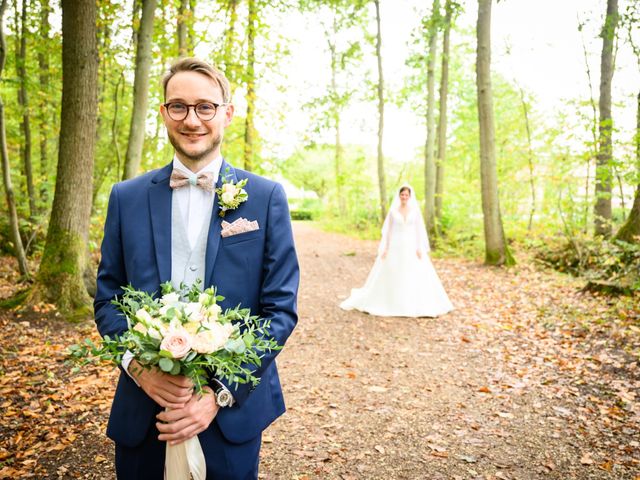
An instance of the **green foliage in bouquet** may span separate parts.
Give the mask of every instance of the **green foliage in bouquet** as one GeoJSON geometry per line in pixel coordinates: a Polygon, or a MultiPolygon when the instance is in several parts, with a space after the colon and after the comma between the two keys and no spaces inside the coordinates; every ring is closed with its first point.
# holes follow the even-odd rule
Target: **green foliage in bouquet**
{"type": "Polygon", "coordinates": [[[177,292],[169,282],[161,284],[162,296],[156,299],[153,294],[136,290],[132,286],[123,287],[124,295],[111,301],[127,319],[128,329],[122,334],[113,338],[106,335],[98,346],[88,338],[82,344],[70,346],[69,353],[71,359],[82,365],[96,361],[110,362],[120,366],[125,351],[129,351],[143,368],[157,367],[167,374],[186,376],[193,381],[196,392],[200,393],[211,377],[223,379],[232,384],[259,384],[259,379],[252,374],[261,364],[261,357],[268,353],[282,348],[269,334],[270,321],[250,315],[250,311],[239,306],[223,312],[218,303],[225,298],[216,294],[215,286],[200,292],[199,281],[190,287],[182,284],[177,292]]]}

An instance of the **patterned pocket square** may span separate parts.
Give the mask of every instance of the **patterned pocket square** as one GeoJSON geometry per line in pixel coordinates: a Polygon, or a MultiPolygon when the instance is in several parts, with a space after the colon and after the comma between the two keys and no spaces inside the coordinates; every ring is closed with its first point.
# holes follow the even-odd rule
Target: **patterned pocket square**
{"type": "Polygon", "coordinates": [[[256,220],[252,221],[248,221],[247,219],[241,217],[231,223],[223,220],[221,224],[222,226],[221,237],[227,237],[256,230],[259,230],[259,226],[256,220]]]}

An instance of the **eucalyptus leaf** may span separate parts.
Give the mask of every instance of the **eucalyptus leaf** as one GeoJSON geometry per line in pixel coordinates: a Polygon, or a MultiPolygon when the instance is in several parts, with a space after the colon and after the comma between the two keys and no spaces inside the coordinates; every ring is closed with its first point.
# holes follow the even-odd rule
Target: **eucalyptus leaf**
{"type": "Polygon", "coordinates": [[[163,372],[169,373],[173,370],[174,366],[174,364],[173,360],[169,358],[163,357],[164,358],[160,358],[158,365],[163,372]]]}

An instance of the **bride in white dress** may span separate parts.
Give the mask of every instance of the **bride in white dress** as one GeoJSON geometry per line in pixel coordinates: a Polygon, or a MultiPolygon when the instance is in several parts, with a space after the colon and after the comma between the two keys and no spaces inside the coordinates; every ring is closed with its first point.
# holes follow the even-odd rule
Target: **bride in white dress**
{"type": "Polygon", "coordinates": [[[423,219],[411,186],[403,185],[395,196],[388,214],[383,225],[382,235],[377,258],[363,288],[352,290],[350,297],[341,303],[340,307],[346,310],[356,309],[377,316],[436,317],[451,311],[453,307],[444,289],[428,255],[430,248],[423,219]]]}

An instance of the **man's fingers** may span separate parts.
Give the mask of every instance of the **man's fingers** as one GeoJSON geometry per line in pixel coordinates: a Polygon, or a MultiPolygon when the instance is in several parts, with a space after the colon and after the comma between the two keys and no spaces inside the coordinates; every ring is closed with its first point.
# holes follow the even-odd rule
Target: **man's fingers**
{"type": "Polygon", "coordinates": [[[188,389],[192,389],[194,385],[192,380],[187,377],[183,376],[177,376],[167,375],[169,382],[179,388],[188,389]]]}
{"type": "MultiPolygon", "coordinates": [[[[168,442],[173,445],[183,442],[204,430],[204,429],[199,423],[193,423],[177,430],[173,429],[165,429],[165,432],[161,432],[158,438],[159,440],[168,442]]],[[[160,427],[168,427],[168,426],[180,424],[182,422],[177,422],[173,424],[159,424],[158,430],[160,431],[160,427]]]]}

